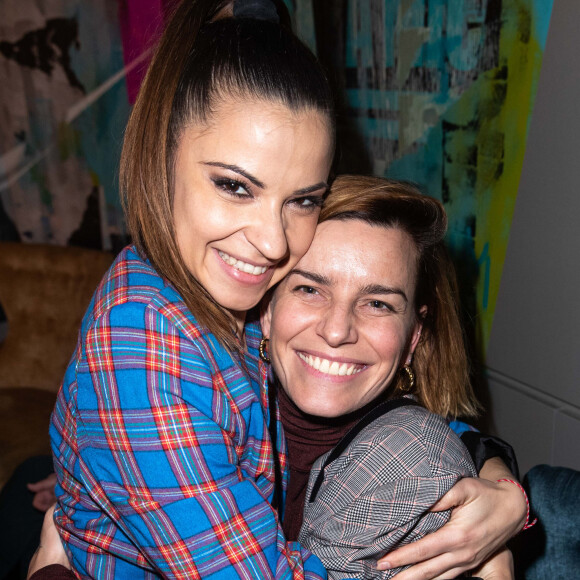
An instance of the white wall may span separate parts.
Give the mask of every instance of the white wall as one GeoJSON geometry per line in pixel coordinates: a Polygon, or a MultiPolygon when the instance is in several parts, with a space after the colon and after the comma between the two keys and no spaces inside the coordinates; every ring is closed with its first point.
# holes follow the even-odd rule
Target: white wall
{"type": "Polygon", "coordinates": [[[519,189],[489,346],[487,361],[492,421],[497,433],[514,445],[523,474],[534,464],[547,463],[580,469],[580,36],[580,3],[576,0],[555,0],[519,189]]]}

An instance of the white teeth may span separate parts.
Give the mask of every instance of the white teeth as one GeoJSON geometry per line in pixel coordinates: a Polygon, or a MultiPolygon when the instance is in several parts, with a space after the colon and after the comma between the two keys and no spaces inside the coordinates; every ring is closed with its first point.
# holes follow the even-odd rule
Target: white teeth
{"type": "Polygon", "coordinates": [[[339,363],[336,361],[331,362],[327,359],[323,359],[302,353],[298,353],[299,357],[310,366],[321,373],[338,376],[349,376],[357,373],[361,371],[362,367],[359,365],[344,363],[339,363]]]}
{"type": "Polygon", "coordinates": [[[267,267],[263,267],[255,266],[251,264],[236,259],[221,251],[218,252],[221,258],[228,264],[238,270],[247,273],[254,275],[260,275],[266,272],[267,267]]]}

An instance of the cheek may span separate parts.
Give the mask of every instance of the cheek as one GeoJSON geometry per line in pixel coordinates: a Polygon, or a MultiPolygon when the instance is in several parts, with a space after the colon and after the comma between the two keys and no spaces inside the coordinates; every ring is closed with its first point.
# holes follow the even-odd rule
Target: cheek
{"type": "Polygon", "coordinates": [[[291,344],[292,340],[301,335],[309,327],[309,319],[300,307],[299,301],[290,298],[277,301],[271,321],[270,330],[270,343],[274,361],[279,365],[283,367],[287,366],[291,362],[292,352],[292,348],[291,344]]]}
{"type": "Polygon", "coordinates": [[[310,246],[313,239],[318,221],[318,214],[311,218],[303,218],[294,226],[285,230],[285,233],[288,246],[288,259],[278,265],[268,287],[270,288],[282,280],[306,253],[310,246]]]}
{"type": "Polygon", "coordinates": [[[282,362],[283,357],[282,355],[294,333],[294,318],[285,314],[286,310],[282,308],[278,313],[273,315],[270,330],[270,342],[272,351],[275,357],[282,362]]]}
{"type": "Polygon", "coordinates": [[[377,329],[371,330],[368,335],[368,342],[372,345],[380,360],[383,366],[388,367],[398,366],[401,359],[404,355],[407,343],[407,333],[405,328],[394,327],[381,330],[377,329]]]}
{"type": "Polygon", "coordinates": [[[294,262],[292,266],[301,258],[302,258],[311,245],[316,229],[318,222],[319,211],[318,211],[309,216],[305,216],[297,217],[294,222],[290,224],[286,231],[287,241],[288,241],[289,253],[294,262]]]}

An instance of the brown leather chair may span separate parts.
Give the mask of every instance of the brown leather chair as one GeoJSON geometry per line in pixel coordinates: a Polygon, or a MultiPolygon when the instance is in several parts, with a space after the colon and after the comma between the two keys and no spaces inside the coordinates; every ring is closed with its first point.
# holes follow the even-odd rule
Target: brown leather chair
{"type": "Polygon", "coordinates": [[[0,487],[17,465],[31,455],[49,452],[47,432],[49,417],[68,362],[74,350],[81,319],[102,276],[112,262],[113,256],[109,253],[73,247],[0,242],[0,298],[8,323],[8,334],[0,346],[0,487]]]}

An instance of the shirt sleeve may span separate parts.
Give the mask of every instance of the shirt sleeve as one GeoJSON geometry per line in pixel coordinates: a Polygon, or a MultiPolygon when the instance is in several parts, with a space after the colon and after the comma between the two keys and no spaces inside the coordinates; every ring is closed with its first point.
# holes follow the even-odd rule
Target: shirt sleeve
{"type": "Polygon", "coordinates": [[[479,473],[485,462],[489,459],[496,457],[500,458],[514,475],[516,479],[519,479],[519,468],[516,456],[514,451],[510,444],[500,438],[482,433],[474,427],[466,423],[459,420],[454,420],[449,422],[449,427],[460,437],[462,442],[466,446],[475,465],[477,472],[479,473]]]}
{"type": "Polygon", "coordinates": [[[67,465],[67,456],[77,454],[74,470],[57,469],[62,495],[56,521],[64,531],[75,568],[83,574],[102,578],[102,563],[93,553],[113,554],[107,559],[108,577],[122,577],[125,563],[147,569],[165,578],[305,578],[314,580],[327,577],[319,560],[295,543],[286,543],[276,513],[269,502],[273,486],[270,470],[272,451],[263,412],[248,380],[233,380],[232,369],[212,370],[203,351],[208,345],[184,335],[164,312],[132,303],[114,307],[96,321],[86,334],[85,352],[75,370],[76,377],[54,415],[51,431],[57,464],[67,465]],[[71,417],[75,405],[76,421],[71,417]]]}
{"type": "Polygon", "coordinates": [[[449,512],[429,512],[429,508],[461,478],[475,473],[466,450],[440,417],[424,413],[426,420],[404,411],[392,411],[381,428],[374,424],[360,435],[346,452],[325,468],[324,481],[314,501],[309,503],[311,489],[325,458],[317,460],[310,477],[306,500],[304,521],[299,537],[300,541],[320,558],[327,569],[329,577],[334,580],[349,577],[387,579],[400,572],[400,568],[387,571],[376,570],[376,560],[395,548],[418,539],[442,526],[449,519],[449,512]]]}

